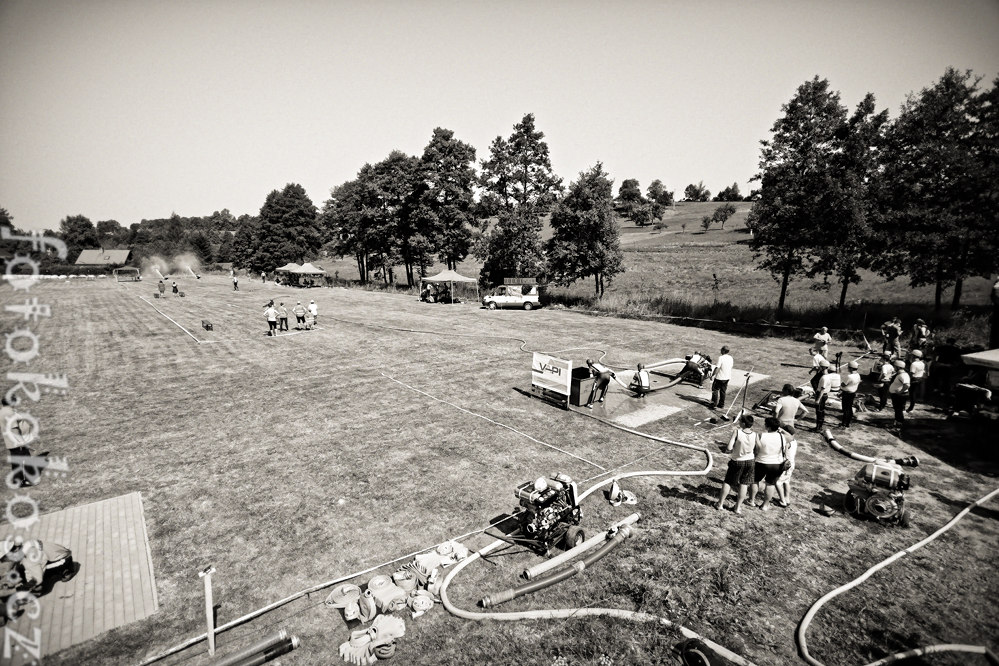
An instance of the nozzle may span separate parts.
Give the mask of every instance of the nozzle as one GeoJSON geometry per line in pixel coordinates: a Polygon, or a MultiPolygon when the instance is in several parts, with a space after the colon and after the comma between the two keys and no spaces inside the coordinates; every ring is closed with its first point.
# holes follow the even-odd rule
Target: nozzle
{"type": "Polygon", "coordinates": [[[915,456],[910,456],[903,458],[898,458],[894,459],[894,462],[899,465],[909,467],[917,467],[919,464],[918,458],[915,456]]]}

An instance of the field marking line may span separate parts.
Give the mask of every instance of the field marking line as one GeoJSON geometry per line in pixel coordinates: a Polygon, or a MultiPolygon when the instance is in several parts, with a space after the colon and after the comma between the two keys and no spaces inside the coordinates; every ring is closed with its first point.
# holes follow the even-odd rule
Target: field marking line
{"type": "Polygon", "coordinates": [[[148,304],[156,311],[178,327],[198,343],[200,344],[202,341],[200,340],[184,327],[178,323],[156,307],[153,303],[149,301],[143,296],[137,297],[142,300],[148,304]]]}
{"type": "Polygon", "coordinates": [[[385,374],[384,372],[379,372],[382,376],[409,389],[434,400],[450,406],[467,414],[480,418],[500,427],[507,429],[532,441],[581,461],[602,470],[606,470],[606,468],[600,465],[550,444],[546,443],[516,429],[508,425],[499,422],[432,395],[385,374]]]}
{"type": "MultiPolygon", "coordinates": [[[[200,343],[207,344],[234,341],[240,341],[257,340],[261,336],[256,336],[252,337],[234,338],[212,339],[199,340],[200,343]]],[[[263,336],[269,339],[274,338],[283,337],[326,330],[328,330],[323,327],[316,326],[312,329],[307,329],[275,335],[276,336],[263,336]]]]}

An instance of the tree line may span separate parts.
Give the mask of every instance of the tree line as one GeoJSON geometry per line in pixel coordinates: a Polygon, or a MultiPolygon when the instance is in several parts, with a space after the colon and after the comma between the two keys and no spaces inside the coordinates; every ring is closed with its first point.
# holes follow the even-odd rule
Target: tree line
{"type": "Polygon", "coordinates": [[[777,319],[783,315],[788,284],[794,277],[822,278],[825,283],[839,285],[839,312],[844,311],[849,285],[860,283],[864,270],[891,279],[906,279],[911,286],[935,285],[935,309],[941,310],[944,289],[953,287],[951,309],[959,308],[964,280],[972,276],[989,276],[999,269],[999,78],[985,91],[971,72],[949,68],[936,83],[908,96],[896,119],[876,109],[874,96],[868,93],[851,113],[827,80],[816,77],[800,86],[773,126],[771,138],[762,142],[758,197],[748,217],[755,257],[780,285],[777,319]]]}

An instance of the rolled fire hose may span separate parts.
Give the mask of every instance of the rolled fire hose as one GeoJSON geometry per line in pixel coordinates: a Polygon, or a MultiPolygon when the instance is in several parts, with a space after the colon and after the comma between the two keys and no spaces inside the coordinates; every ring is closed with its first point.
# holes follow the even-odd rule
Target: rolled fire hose
{"type": "Polygon", "coordinates": [[[584,571],[613,550],[626,539],[632,536],[632,530],[631,526],[624,526],[600,548],[582,560],[537,580],[500,592],[485,596],[480,603],[483,608],[490,608],[522,596],[547,588],[584,571]]]}
{"type": "Polygon", "coordinates": [[[277,633],[237,652],[227,656],[216,662],[216,666],[233,666],[242,661],[275,646],[288,639],[287,631],[283,629],[277,633]]]}
{"type": "MultiPolygon", "coordinates": [[[[847,450],[839,444],[833,436],[830,429],[825,429],[823,435],[829,445],[835,450],[853,459],[864,462],[871,463],[883,462],[886,458],[877,458],[860,454],[847,450]]],[[[910,457],[894,459],[895,463],[905,466],[915,467],[919,465],[917,456],[908,456],[910,457]]]]}
{"type": "Polygon", "coordinates": [[[269,650],[254,655],[249,658],[233,666],[259,666],[290,652],[298,648],[300,644],[300,642],[297,636],[293,636],[283,642],[278,644],[269,650]]]}
{"type": "MultiPolygon", "coordinates": [[[[988,501],[999,493],[999,487],[992,491],[966,507],[947,523],[932,534],[915,544],[897,553],[870,568],[863,574],[854,580],[835,589],[825,595],[813,604],[806,613],[799,625],[796,636],[802,658],[813,666],[824,666],[821,662],[810,655],[807,647],[806,632],[810,623],[822,605],[833,598],[861,584],[876,572],[933,541],[951,528],[974,508],[988,501]]],[[[925,653],[951,650],[969,652],[977,652],[988,655],[989,651],[979,646],[956,645],[952,646],[933,645],[893,655],[867,665],[868,666],[887,664],[916,655],[925,653]]]]}
{"type": "Polygon", "coordinates": [[[524,570],[522,574],[526,580],[533,580],[543,573],[559,566],[565,562],[595,547],[611,537],[614,530],[631,525],[639,520],[641,514],[635,513],[622,520],[615,523],[606,531],[596,535],[567,551],[557,556],[524,570]]]}

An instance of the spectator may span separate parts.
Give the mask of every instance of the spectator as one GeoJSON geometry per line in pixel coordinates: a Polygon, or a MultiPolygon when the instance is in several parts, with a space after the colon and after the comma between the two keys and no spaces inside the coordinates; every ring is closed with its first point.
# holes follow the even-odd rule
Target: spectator
{"type": "Polygon", "coordinates": [[[723,345],[717,364],[712,374],[712,397],[710,408],[724,408],[727,388],[734,365],[734,361],[733,357],[729,355],[729,348],[723,345]]]}
{"type": "Polygon", "coordinates": [[[790,384],[785,384],[782,389],[781,396],[777,401],[775,408],[775,416],[781,426],[789,426],[793,428],[795,419],[801,416],[808,414],[808,410],[803,405],[795,394],[797,390],[790,384]]]}
{"type": "Polygon", "coordinates": [[[176,282],[177,281],[172,281],[172,292],[175,296],[179,294],[179,288],[176,282]]]}
{"type": "Polygon", "coordinates": [[[905,360],[898,359],[894,362],[897,371],[889,386],[889,392],[894,412],[894,426],[900,429],[904,422],[905,408],[911,383],[911,379],[905,368],[905,360]]]}
{"type": "Polygon", "coordinates": [[[590,358],[585,361],[592,375],[595,379],[590,395],[585,407],[592,409],[592,404],[599,393],[598,402],[603,403],[611,379],[617,376],[610,369],[599,363],[593,362],[590,358]]]}
{"type": "Polygon", "coordinates": [[[776,417],[767,417],[764,423],[767,431],[758,437],[755,452],[754,483],[751,489],[751,495],[754,502],[761,482],[765,484],[764,502],[755,506],[765,511],[770,510],[770,504],[776,492],[776,484],[781,472],[781,464],[784,459],[784,452],[786,448],[786,438],[783,433],[779,432],[780,423],[776,417]]]}
{"type": "Polygon", "coordinates": [[[318,309],[317,305],[314,300],[311,300],[308,309],[311,315],[313,320],[313,324],[317,324],[318,320],[318,309]]]}
{"type": "Polygon", "coordinates": [[[238,285],[238,278],[233,272],[232,279],[233,283],[234,291],[238,291],[239,290],[238,285]]]}
{"type": "Polygon", "coordinates": [[[161,279],[158,284],[158,290],[161,297],[165,296],[165,283],[161,279]]]}
{"type": "Polygon", "coordinates": [[[798,444],[795,438],[795,428],[787,426],[782,426],[781,429],[786,436],[786,446],[784,452],[785,457],[790,463],[790,467],[782,472],[777,481],[776,488],[781,500],[781,506],[786,507],[790,505],[790,483],[793,472],[796,466],[796,455],[798,444]]]}
{"type": "Polygon", "coordinates": [[[301,326],[304,326],[305,320],[306,308],[302,304],[299,300],[292,310],[292,311],[296,316],[296,330],[300,330],[301,326]]]}
{"type": "Polygon", "coordinates": [[[887,405],[890,385],[895,375],[895,371],[894,366],[891,360],[891,353],[887,351],[883,353],[876,386],[878,389],[880,400],[878,408],[880,410],[885,409],[887,405]]]}
{"type": "Polygon", "coordinates": [[[651,390],[651,381],[649,373],[645,369],[644,364],[639,363],[629,388],[635,392],[637,398],[644,398],[647,393],[651,390]]]}
{"type": "Polygon", "coordinates": [[[262,283],[266,283],[266,274],[263,270],[261,273],[262,283]]]}
{"type": "Polygon", "coordinates": [[[272,336],[276,335],[278,313],[271,302],[265,309],[264,313],[269,325],[268,336],[272,336]]]}
{"type": "Polygon", "coordinates": [[[853,408],[855,400],[861,381],[861,377],[859,373],[859,363],[856,361],[851,361],[848,365],[849,371],[846,380],[842,384],[841,392],[842,408],[842,424],[844,428],[849,428],[853,419],[853,408]]]}
{"type": "Polygon", "coordinates": [[[749,414],[743,414],[740,418],[737,426],[733,428],[733,433],[726,451],[733,454],[729,461],[724,483],[716,507],[719,511],[723,508],[724,502],[733,487],[738,487],[737,501],[733,512],[742,514],[742,506],[746,498],[749,486],[754,483],[755,452],[758,438],[752,428],[755,418],[749,414]]]}
{"type": "Polygon", "coordinates": [[[913,410],[917,397],[921,402],[925,393],[926,367],[923,358],[923,352],[917,349],[912,352],[912,360],[909,367],[910,382],[909,403],[906,412],[910,412],[913,410]]]}
{"type": "Polygon", "coordinates": [[[902,332],[901,320],[896,316],[882,324],[881,330],[883,338],[883,352],[888,352],[896,356],[901,350],[900,343],[902,332]]]}
{"type": "Polygon", "coordinates": [[[833,376],[831,367],[828,361],[823,361],[820,378],[818,391],[816,395],[816,423],[814,431],[819,433],[824,425],[826,405],[832,389],[833,383],[833,376]]]}
{"type": "Polygon", "coordinates": [[[929,343],[932,334],[930,330],[923,319],[917,319],[913,328],[910,339],[910,351],[921,350],[925,349],[929,343]]]}
{"type": "Polygon", "coordinates": [[[279,321],[279,331],[289,331],[288,316],[288,311],[283,302],[281,302],[278,309],[279,321]]]}
{"type": "Polygon", "coordinates": [[[824,356],[828,356],[828,345],[831,341],[831,336],[828,332],[828,327],[822,327],[813,337],[815,350],[824,356]]]}

